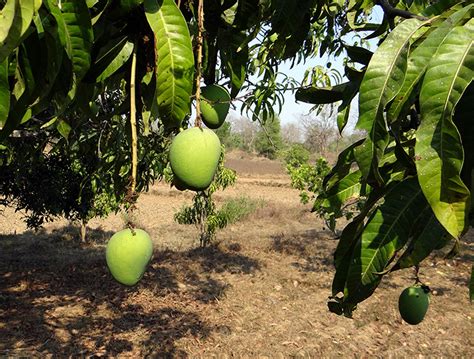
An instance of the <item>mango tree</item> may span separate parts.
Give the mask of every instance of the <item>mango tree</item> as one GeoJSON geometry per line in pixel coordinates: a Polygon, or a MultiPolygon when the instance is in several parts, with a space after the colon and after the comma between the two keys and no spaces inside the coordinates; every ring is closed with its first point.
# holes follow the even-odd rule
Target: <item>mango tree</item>
{"type": "Polygon", "coordinates": [[[98,195],[115,210],[115,203],[133,203],[137,193],[161,176],[167,161],[166,151],[171,137],[187,125],[193,103],[196,109],[197,123],[200,127],[201,85],[221,85],[227,89],[233,102],[242,100],[242,110],[254,120],[264,122],[282,107],[283,93],[300,86],[277,70],[284,60],[294,65],[317,55],[345,56],[345,82],[319,87],[323,73],[310,70],[312,86],[301,86],[296,93],[297,100],[320,105],[338,103],[338,129],[344,130],[353,100],[358,94],[359,112],[358,128],[367,132],[367,137],[342,151],[335,166],[323,182],[324,192],[315,203],[327,212],[336,212],[350,199],[361,197],[366,200],[359,214],[343,229],[335,255],[336,271],[330,310],[350,316],[357,304],[372,295],[384,275],[391,271],[418,265],[434,249],[460,239],[472,222],[471,198],[473,157],[472,99],[473,95],[473,5],[468,1],[458,1],[254,0],[9,0],[0,2],[0,162],[0,201],[48,215],[89,217],[101,214],[98,195]],[[30,186],[32,177],[56,195],[39,201],[30,186]],[[68,191],[62,191],[67,181],[54,181],[62,177],[82,182],[68,191]],[[362,45],[368,39],[378,39],[379,48],[373,53],[362,45]],[[381,23],[373,23],[370,16],[376,7],[385,14],[381,23]],[[59,164],[42,166],[56,156],[59,164]],[[21,166],[36,157],[33,168],[21,166]],[[82,201],[85,187],[90,193],[88,201],[82,201]]]}

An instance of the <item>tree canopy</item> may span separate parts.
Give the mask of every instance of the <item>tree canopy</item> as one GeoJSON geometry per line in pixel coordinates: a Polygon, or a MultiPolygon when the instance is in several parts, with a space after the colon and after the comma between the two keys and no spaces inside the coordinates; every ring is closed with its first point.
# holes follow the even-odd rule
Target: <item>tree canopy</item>
{"type": "Polygon", "coordinates": [[[473,221],[472,198],[474,142],[473,138],[474,6],[470,1],[428,0],[393,1],[317,0],[11,0],[1,1],[0,36],[0,201],[43,214],[87,217],[101,214],[98,198],[103,194],[117,204],[127,199],[131,158],[128,148],[134,137],[125,119],[138,117],[138,190],[145,190],[150,182],[160,177],[166,165],[166,150],[170,135],[188,124],[193,103],[199,107],[201,78],[205,84],[219,83],[229,88],[233,101],[243,101],[242,109],[254,120],[265,121],[281,109],[284,91],[296,90],[296,100],[320,106],[337,103],[339,131],[346,126],[352,100],[359,94],[357,128],[366,131],[367,137],[344,149],[323,184],[325,192],[316,199],[315,206],[323,206],[327,212],[337,212],[350,199],[359,198],[365,202],[359,214],[343,230],[334,257],[336,269],[329,309],[350,316],[357,304],[372,295],[384,275],[391,271],[418,265],[432,250],[459,240],[473,221]],[[321,72],[311,72],[310,86],[303,86],[277,72],[283,60],[295,64],[323,54],[345,57],[344,82],[328,83],[321,72]],[[40,183],[57,201],[41,202],[36,195],[40,183]],[[370,14],[377,5],[385,13],[381,23],[371,23],[370,14]],[[374,53],[362,45],[366,39],[377,39],[380,45],[374,53]],[[80,184],[70,191],[65,189],[61,178],[76,179],[80,184]],[[33,182],[46,176],[54,180],[33,182]],[[57,202],[71,195],[72,201],[57,202]]]}

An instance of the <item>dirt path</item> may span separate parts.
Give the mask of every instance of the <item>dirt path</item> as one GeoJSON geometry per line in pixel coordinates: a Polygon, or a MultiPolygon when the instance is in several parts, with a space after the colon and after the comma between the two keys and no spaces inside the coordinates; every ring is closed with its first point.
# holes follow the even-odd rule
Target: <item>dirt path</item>
{"type": "Polygon", "coordinates": [[[139,200],[139,222],[150,232],[155,242],[155,256],[143,280],[134,288],[125,288],[111,280],[104,262],[105,241],[124,223],[120,215],[90,222],[89,237],[93,242],[85,246],[78,244],[78,229],[63,221],[52,223],[38,233],[26,232],[19,215],[8,211],[1,217],[0,244],[0,356],[80,356],[99,355],[133,357],[149,356],[156,357],[316,357],[379,356],[402,357],[427,356],[474,357],[473,307],[469,304],[467,285],[473,254],[472,234],[461,255],[450,261],[433,256],[422,268],[421,275],[434,291],[428,315],[421,325],[410,326],[402,322],[397,311],[397,300],[401,290],[412,283],[412,271],[396,272],[386,279],[374,296],[360,305],[353,320],[328,313],[326,305],[333,273],[332,253],[337,243],[312,214],[298,203],[298,192],[288,188],[288,179],[281,173],[242,175],[236,187],[217,195],[219,202],[242,195],[262,201],[263,205],[252,217],[231,226],[219,233],[217,245],[206,249],[196,249],[197,235],[195,228],[174,224],[173,213],[191,199],[191,195],[157,185],[139,200]]]}

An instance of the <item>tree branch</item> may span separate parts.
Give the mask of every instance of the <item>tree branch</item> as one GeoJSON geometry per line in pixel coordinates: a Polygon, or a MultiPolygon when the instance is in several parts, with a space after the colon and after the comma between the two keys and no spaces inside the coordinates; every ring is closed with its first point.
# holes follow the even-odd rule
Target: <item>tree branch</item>
{"type": "Polygon", "coordinates": [[[201,94],[200,85],[202,74],[202,51],[203,43],[204,21],[204,13],[203,0],[198,0],[198,8],[197,12],[198,22],[198,26],[196,50],[197,54],[196,73],[195,83],[196,89],[195,97],[196,101],[196,118],[195,127],[202,127],[201,120],[201,94]]]}
{"type": "Polygon", "coordinates": [[[377,3],[381,7],[384,12],[389,18],[400,17],[407,19],[414,18],[423,21],[428,20],[426,19],[428,18],[417,15],[405,10],[399,9],[393,7],[388,0],[378,0],[377,3]]]}

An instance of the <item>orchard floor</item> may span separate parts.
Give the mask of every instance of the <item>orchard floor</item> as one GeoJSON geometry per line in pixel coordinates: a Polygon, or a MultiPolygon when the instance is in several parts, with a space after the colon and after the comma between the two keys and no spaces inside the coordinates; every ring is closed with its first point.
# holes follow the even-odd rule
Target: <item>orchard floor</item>
{"type": "Polygon", "coordinates": [[[218,242],[210,248],[198,249],[196,228],[173,223],[173,213],[191,199],[191,194],[179,192],[163,184],[157,184],[139,200],[138,221],[153,237],[155,245],[154,258],[142,281],[134,288],[123,287],[112,280],[105,265],[104,252],[107,239],[124,224],[121,215],[114,215],[104,220],[94,220],[88,225],[89,244],[80,244],[78,227],[63,221],[53,222],[37,233],[25,230],[20,214],[7,210],[0,217],[0,357],[76,357],[80,356],[161,357],[262,357],[275,358],[298,357],[474,357],[474,307],[469,304],[467,287],[474,250],[473,235],[468,236],[462,252],[455,259],[446,260],[439,255],[430,257],[421,268],[421,277],[434,291],[426,319],[416,327],[401,322],[397,308],[398,295],[402,289],[412,283],[413,270],[393,273],[386,278],[373,297],[360,304],[352,320],[329,313],[326,304],[333,274],[332,253],[337,243],[319,220],[299,203],[298,192],[290,189],[288,179],[278,163],[233,153],[228,164],[241,174],[236,186],[217,195],[218,202],[243,195],[260,200],[263,205],[250,217],[218,233],[218,242]]]}

